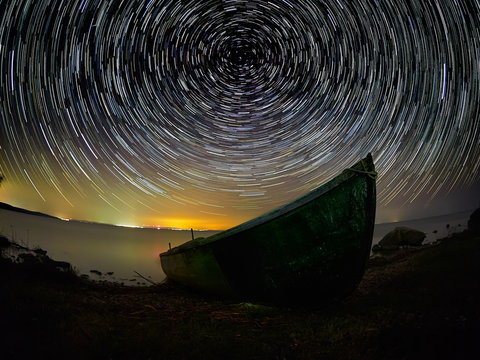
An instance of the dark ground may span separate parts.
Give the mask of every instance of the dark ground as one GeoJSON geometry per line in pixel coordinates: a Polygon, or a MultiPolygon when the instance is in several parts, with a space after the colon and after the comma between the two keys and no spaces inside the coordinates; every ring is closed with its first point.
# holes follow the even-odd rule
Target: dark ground
{"type": "Polygon", "coordinates": [[[96,283],[81,279],[70,273],[60,273],[32,265],[18,265],[4,259],[0,261],[0,358],[6,359],[266,359],[480,359],[480,237],[463,233],[442,241],[439,245],[416,250],[405,250],[385,258],[371,260],[363,281],[352,296],[340,302],[318,309],[272,307],[204,297],[168,284],[139,288],[96,283]]]}

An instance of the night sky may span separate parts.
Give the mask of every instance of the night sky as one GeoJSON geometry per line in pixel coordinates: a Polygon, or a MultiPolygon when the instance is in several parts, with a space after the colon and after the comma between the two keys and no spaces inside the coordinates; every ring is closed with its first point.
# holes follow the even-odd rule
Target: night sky
{"type": "Polygon", "coordinates": [[[295,198],[323,183],[371,152],[379,172],[377,222],[435,215],[478,207],[480,199],[480,0],[333,0],[209,1],[1,0],[0,5],[0,172],[6,178],[0,189],[0,201],[62,217],[118,224],[221,229],[243,222],[295,198]]]}

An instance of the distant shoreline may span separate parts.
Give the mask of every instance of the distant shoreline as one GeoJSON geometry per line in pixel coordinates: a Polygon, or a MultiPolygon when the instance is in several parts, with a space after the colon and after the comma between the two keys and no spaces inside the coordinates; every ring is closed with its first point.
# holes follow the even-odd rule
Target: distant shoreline
{"type": "Polygon", "coordinates": [[[397,221],[391,222],[375,223],[375,225],[397,224],[408,222],[412,222],[426,220],[430,220],[445,217],[449,217],[462,214],[469,213],[474,213],[472,212],[476,209],[465,209],[467,210],[458,211],[453,213],[449,213],[445,214],[426,217],[411,219],[405,219],[397,221]]]}
{"type": "MultiPolygon", "coordinates": [[[[106,223],[97,222],[85,220],[71,219],[64,219],[54,216],[39,212],[17,207],[6,203],[0,202],[0,209],[11,211],[19,212],[25,214],[46,217],[63,221],[68,221],[88,224],[112,226],[126,228],[146,229],[161,230],[184,231],[190,231],[190,229],[186,229],[166,227],[144,226],[123,225],[119,225],[106,223]]],[[[400,224],[406,222],[423,221],[421,220],[434,219],[449,216],[454,216],[459,214],[463,214],[468,212],[472,212],[476,209],[468,209],[452,213],[419,218],[413,219],[404,219],[399,221],[389,222],[375,223],[375,225],[400,224]]],[[[197,232],[206,231],[215,231],[219,232],[224,231],[229,229],[192,229],[197,232]]]]}
{"type": "Polygon", "coordinates": [[[0,209],[18,212],[26,214],[31,215],[46,217],[61,220],[60,218],[50,215],[35,211],[33,211],[17,207],[14,206],[6,203],[0,202],[0,209]]]}
{"type": "MultiPolygon", "coordinates": [[[[87,220],[69,219],[65,219],[40,212],[34,211],[29,210],[17,207],[6,203],[0,202],[0,210],[5,210],[29,215],[45,217],[62,221],[85,224],[107,226],[118,227],[128,229],[137,229],[160,230],[183,231],[190,231],[191,229],[185,229],[170,227],[141,226],[125,225],[121,225],[106,223],[96,222],[87,220]]],[[[214,231],[220,232],[224,230],[212,229],[193,229],[195,232],[214,231]]]]}

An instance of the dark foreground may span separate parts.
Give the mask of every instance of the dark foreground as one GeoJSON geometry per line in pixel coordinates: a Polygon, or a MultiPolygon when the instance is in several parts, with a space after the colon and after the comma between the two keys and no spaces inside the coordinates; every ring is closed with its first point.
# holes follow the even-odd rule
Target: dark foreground
{"type": "Polygon", "coordinates": [[[190,293],[168,284],[143,288],[135,288],[95,283],[81,279],[70,273],[58,273],[0,260],[0,346],[2,359],[44,358],[53,359],[277,359],[456,359],[480,358],[480,237],[463,233],[443,241],[440,245],[418,250],[405,250],[386,259],[372,259],[359,289],[349,299],[318,309],[273,307],[213,299],[190,293]]]}

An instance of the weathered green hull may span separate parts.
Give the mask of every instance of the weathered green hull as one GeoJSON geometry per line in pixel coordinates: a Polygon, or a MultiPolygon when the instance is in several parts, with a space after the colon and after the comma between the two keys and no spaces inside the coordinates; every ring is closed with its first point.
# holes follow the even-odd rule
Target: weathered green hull
{"type": "Polygon", "coordinates": [[[304,196],[285,206],[238,226],[205,239],[193,240],[160,255],[162,267],[168,278],[179,283],[208,292],[237,297],[248,300],[258,300],[278,302],[323,302],[346,295],[354,290],[362,278],[371,247],[374,225],[376,201],[376,191],[373,160],[370,155],[335,178],[304,196]]]}

